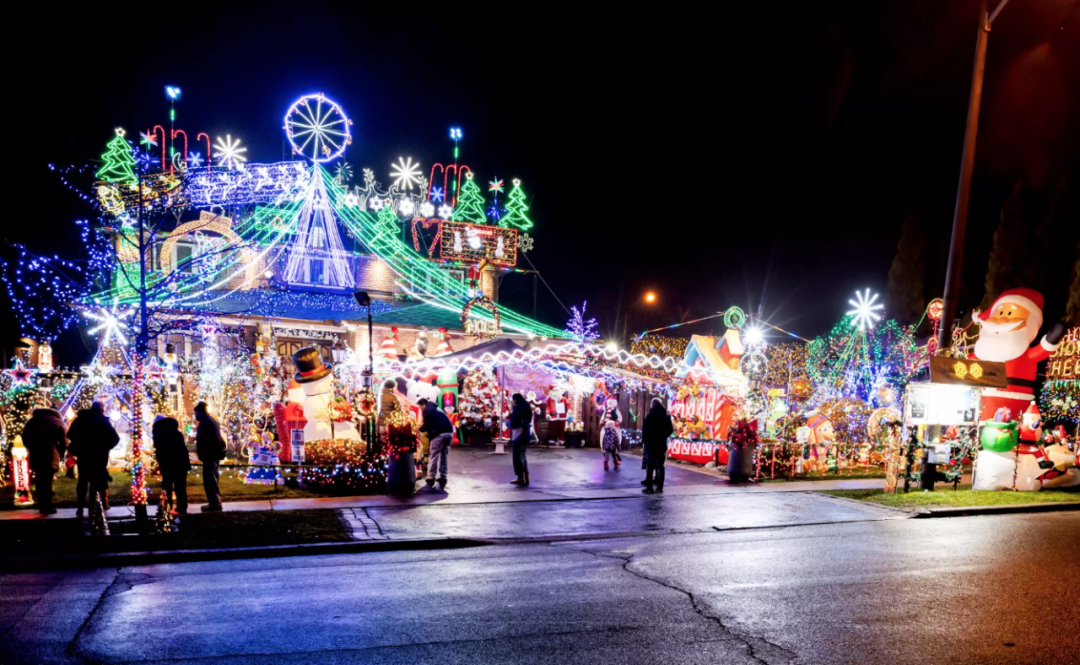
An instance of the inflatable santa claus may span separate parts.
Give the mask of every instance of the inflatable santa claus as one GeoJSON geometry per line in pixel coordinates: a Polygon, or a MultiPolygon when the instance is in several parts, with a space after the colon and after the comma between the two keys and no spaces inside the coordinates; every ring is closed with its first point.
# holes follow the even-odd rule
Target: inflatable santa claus
{"type": "Polygon", "coordinates": [[[1007,387],[1003,389],[983,389],[981,421],[991,420],[1002,406],[1009,409],[1012,420],[1019,420],[1034,398],[1034,389],[1038,363],[1049,358],[1058,347],[1065,334],[1065,327],[1059,323],[1052,327],[1038,345],[1032,346],[1043,323],[1044,296],[1032,289],[1018,288],[1003,292],[986,312],[975,312],[972,319],[981,329],[971,357],[981,360],[1006,363],[1007,387]]]}

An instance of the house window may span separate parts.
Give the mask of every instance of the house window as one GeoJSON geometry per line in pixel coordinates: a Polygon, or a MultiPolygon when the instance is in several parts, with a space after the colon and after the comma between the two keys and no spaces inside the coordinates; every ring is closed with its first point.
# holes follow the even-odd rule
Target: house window
{"type": "Polygon", "coordinates": [[[323,259],[310,259],[308,265],[308,283],[315,284],[326,284],[325,265],[323,259]]]}
{"type": "Polygon", "coordinates": [[[192,244],[183,242],[178,242],[174,245],[173,252],[173,265],[177,271],[186,274],[191,274],[195,272],[195,266],[192,260],[195,254],[196,247],[192,244]]]}

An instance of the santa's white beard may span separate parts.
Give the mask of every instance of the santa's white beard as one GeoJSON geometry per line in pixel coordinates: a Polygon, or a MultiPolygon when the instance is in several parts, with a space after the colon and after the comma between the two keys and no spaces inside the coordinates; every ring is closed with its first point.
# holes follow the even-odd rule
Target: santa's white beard
{"type": "Polygon", "coordinates": [[[977,359],[994,362],[1005,362],[1013,360],[1024,354],[1027,350],[1030,342],[1026,326],[1016,330],[1010,330],[1016,323],[998,324],[985,321],[981,323],[981,333],[974,346],[974,353],[977,359]]]}

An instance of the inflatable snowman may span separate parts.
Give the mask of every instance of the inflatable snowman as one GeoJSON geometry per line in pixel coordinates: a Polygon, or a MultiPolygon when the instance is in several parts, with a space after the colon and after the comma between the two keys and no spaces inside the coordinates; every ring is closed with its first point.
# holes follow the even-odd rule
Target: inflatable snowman
{"type": "Polygon", "coordinates": [[[335,400],[334,385],[335,379],[329,367],[325,365],[316,347],[304,347],[292,355],[297,371],[295,379],[300,385],[304,393],[303,414],[307,421],[304,427],[304,442],[331,439],[343,439],[360,440],[360,435],[351,421],[334,422],[336,410],[332,407],[335,400]]]}

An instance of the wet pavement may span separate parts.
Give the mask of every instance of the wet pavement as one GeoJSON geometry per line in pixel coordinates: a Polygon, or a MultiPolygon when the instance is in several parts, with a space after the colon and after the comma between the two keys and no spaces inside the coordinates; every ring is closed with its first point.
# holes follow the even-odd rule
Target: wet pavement
{"type": "Polygon", "coordinates": [[[1076,545],[1080,540],[1080,513],[895,520],[541,544],[500,545],[471,550],[326,556],[179,564],[56,573],[0,575],[0,656],[4,663],[149,663],[242,665],[344,664],[613,663],[751,663],[848,664],[1001,663],[1063,665],[1080,653],[1080,586],[1076,545]]]}

